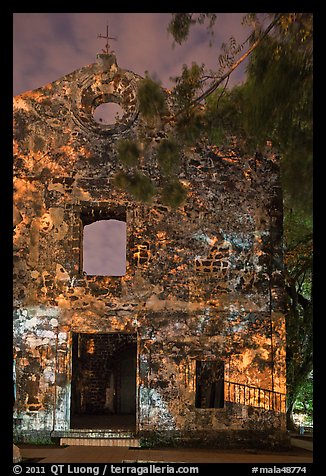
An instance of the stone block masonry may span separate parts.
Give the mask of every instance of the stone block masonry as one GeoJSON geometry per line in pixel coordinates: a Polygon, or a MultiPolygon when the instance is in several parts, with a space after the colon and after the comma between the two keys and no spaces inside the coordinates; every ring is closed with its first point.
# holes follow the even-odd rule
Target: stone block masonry
{"type": "MultiPolygon", "coordinates": [[[[14,355],[16,366],[16,395],[14,418],[16,439],[37,439],[39,435],[69,434],[73,412],[78,401],[80,412],[119,414],[116,397],[119,387],[126,405],[131,407],[126,395],[134,394],[135,434],[147,440],[179,444],[203,443],[223,446],[250,443],[285,444],[285,332],[282,266],[282,202],[278,158],[271,152],[263,156],[240,156],[238,151],[201,143],[184,151],[179,176],[187,190],[187,199],[179,209],[171,209],[155,199],[149,204],[137,202],[113,185],[113,177],[122,167],[117,158],[116,147],[118,139],[144,136],[147,127],[138,111],[137,86],[141,77],[118,66],[114,55],[99,55],[97,61],[47,85],[14,98],[14,355]],[[100,219],[121,219],[126,222],[126,273],[122,276],[88,276],[82,272],[82,238],[84,225],[100,219]],[[109,366],[114,348],[113,335],[131,336],[136,341],[135,384],[126,371],[119,384],[116,376],[115,394],[110,394],[109,366]],[[198,362],[222,362],[223,404],[198,406],[198,362]],[[89,336],[99,335],[96,363],[85,351],[84,386],[74,398],[74,335],[89,336]],[[98,124],[93,117],[94,108],[105,102],[117,102],[125,112],[115,124],[98,124]],[[88,407],[80,396],[88,393],[88,407]]],[[[216,401],[217,379],[209,370],[205,382],[206,401],[216,401]]],[[[157,173],[154,153],[140,168],[160,186],[162,179],[157,173]]],[[[115,363],[122,368],[122,355],[115,354],[115,363]]],[[[214,369],[217,365],[203,364],[204,369],[214,369]]]]}

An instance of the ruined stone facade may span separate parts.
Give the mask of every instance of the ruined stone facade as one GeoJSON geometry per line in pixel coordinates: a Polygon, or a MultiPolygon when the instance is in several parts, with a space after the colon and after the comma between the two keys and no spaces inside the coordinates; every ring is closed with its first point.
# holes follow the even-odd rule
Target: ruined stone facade
{"type": "MultiPolygon", "coordinates": [[[[145,133],[145,125],[137,110],[137,84],[141,77],[118,67],[114,55],[99,55],[96,63],[82,68],[52,83],[14,98],[14,346],[16,397],[14,411],[15,435],[17,439],[38,440],[72,434],[72,412],[113,414],[135,413],[133,434],[145,442],[154,441],[163,443],[234,445],[252,442],[269,445],[285,441],[285,332],[282,269],[282,201],[277,158],[272,153],[266,156],[240,157],[235,150],[223,150],[213,146],[193,148],[184,154],[179,176],[188,193],[185,205],[174,210],[162,205],[157,198],[150,204],[139,203],[112,185],[112,176],[121,168],[114,147],[118,138],[133,138],[145,133]],[[126,221],[126,272],[124,276],[87,276],[82,269],[82,237],[85,224],[101,220],[113,219],[126,221]],[[124,116],[113,125],[98,124],[93,117],[94,108],[105,102],[118,102],[124,111],[124,116]],[[135,352],[127,365],[134,365],[135,379],[125,391],[117,383],[117,367],[123,379],[123,357],[135,352]],[[83,359],[82,379],[74,384],[74,360],[83,359]]],[[[159,184],[161,180],[154,155],[141,162],[141,170],[159,184]]],[[[153,143],[163,138],[152,136],[153,143]]]]}

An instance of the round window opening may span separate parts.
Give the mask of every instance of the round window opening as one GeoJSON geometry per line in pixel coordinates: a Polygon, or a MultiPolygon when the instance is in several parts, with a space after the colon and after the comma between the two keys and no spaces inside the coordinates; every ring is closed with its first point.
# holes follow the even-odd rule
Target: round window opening
{"type": "Polygon", "coordinates": [[[109,103],[104,103],[99,105],[94,111],[93,115],[94,119],[98,124],[105,125],[114,125],[117,121],[121,120],[122,116],[124,115],[124,111],[119,104],[111,102],[109,103]]]}

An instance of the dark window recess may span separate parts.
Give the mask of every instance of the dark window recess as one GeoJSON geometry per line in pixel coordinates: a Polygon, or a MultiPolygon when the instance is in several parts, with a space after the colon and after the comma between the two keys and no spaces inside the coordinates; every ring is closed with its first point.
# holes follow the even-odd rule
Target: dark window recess
{"type": "Polygon", "coordinates": [[[106,207],[108,206],[93,206],[95,207],[90,206],[89,208],[83,210],[80,215],[83,225],[87,225],[100,220],[107,220],[112,219],[122,221],[126,221],[126,212],[124,207],[116,207],[112,209],[106,207]]]}
{"type": "Polygon", "coordinates": [[[224,361],[196,361],[196,387],[195,408],[224,408],[224,361]]]}

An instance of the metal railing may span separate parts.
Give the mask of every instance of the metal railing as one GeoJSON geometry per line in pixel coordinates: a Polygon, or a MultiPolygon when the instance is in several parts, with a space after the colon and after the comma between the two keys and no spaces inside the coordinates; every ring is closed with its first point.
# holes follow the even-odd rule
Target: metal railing
{"type": "Polygon", "coordinates": [[[234,382],[229,381],[225,381],[225,401],[233,403],[238,403],[244,405],[246,405],[282,413],[286,413],[286,394],[279,392],[234,382]]]}

